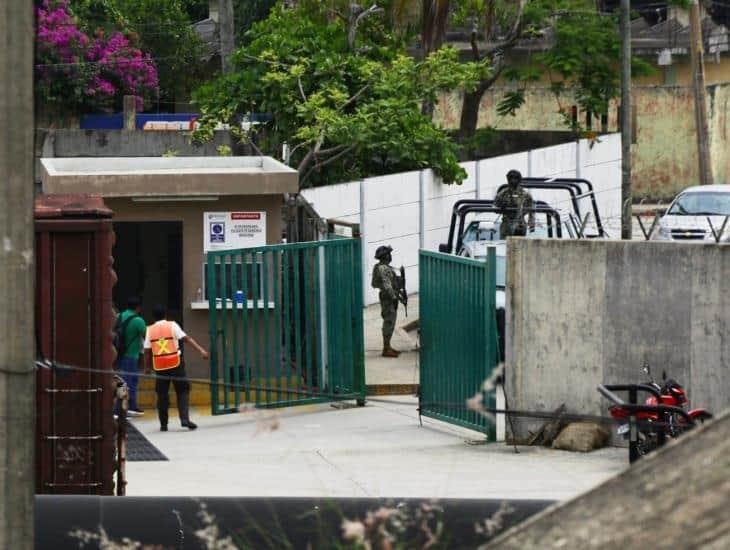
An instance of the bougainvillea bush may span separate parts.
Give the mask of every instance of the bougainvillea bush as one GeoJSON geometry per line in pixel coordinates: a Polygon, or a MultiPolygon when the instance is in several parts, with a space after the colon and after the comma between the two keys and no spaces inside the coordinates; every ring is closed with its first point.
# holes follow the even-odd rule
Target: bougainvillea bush
{"type": "Polygon", "coordinates": [[[69,9],[68,0],[44,0],[36,7],[36,89],[38,99],[47,106],[73,113],[120,110],[124,95],[136,96],[138,110],[144,109],[144,101],[157,96],[158,80],[156,67],[150,56],[134,46],[129,37],[119,32],[106,33],[100,29],[93,38],[80,30],[69,9]]]}

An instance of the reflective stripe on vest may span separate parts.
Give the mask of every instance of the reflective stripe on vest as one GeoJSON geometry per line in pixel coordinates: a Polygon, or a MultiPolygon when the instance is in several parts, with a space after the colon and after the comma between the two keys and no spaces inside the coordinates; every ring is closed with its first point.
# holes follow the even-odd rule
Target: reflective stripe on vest
{"type": "Polygon", "coordinates": [[[180,358],[178,342],[174,336],[173,323],[168,321],[160,321],[148,327],[148,338],[151,344],[152,360],[152,366],[155,371],[168,370],[179,366],[180,362],[180,358]]]}

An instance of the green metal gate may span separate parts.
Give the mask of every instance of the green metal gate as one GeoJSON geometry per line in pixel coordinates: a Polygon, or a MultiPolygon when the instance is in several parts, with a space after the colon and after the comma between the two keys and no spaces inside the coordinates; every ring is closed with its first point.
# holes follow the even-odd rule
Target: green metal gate
{"type": "MultiPolygon", "coordinates": [[[[467,408],[467,400],[483,391],[483,382],[490,377],[497,363],[498,345],[495,312],[496,277],[494,249],[489,249],[486,262],[421,250],[419,260],[420,324],[421,330],[419,414],[486,433],[489,439],[495,440],[495,425],[478,412],[467,408]]],[[[496,395],[492,392],[484,392],[483,403],[485,407],[494,408],[496,395]]]]}
{"type": "Polygon", "coordinates": [[[359,239],[335,238],[328,240],[207,253],[206,298],[209,304],[211,401],[213,414],[237,412],[244,403],[264,407],[284,406],[329,400],[355,399],[362,404],[365,396],[362,297],[361,246],[359,239]]]}

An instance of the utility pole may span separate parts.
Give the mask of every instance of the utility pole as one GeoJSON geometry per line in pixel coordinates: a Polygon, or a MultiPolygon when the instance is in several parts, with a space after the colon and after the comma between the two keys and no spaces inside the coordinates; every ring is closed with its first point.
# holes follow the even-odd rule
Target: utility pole
{"type": "Polygon", "coordinates": [[[34,460],[35,428],[34,263],[33,201],[34,197],[33,170],[34,155],[33,136],[34,128],[33,105],[33,3],[26,0],[4,0],[0,5],[0,35],[4,38],[0,52],[0,217],[0,548],[27,550],[33,549],[34,460]]]}
{"type": "Polygon", "coordinates": [[[620,13],[621,57],[621,104],[620,108],[622,155],[622,173],[621,196],[622,203],[621,224],[621,238],[625,240],[632,240],[632,207],[631,170],[631,147],[633,130],[631,88],[631,39],[630,16],[630,0],[621,0],[620,13]]]}
{"type": "Polygon", "coordinates": [[[235,47],[234,26],[234,17],[233,0],[219,0],[219,23],[220,51],[222,66],[222,73],[227,74],[233,72],[233,66],[231,58],[235,47]]]}
{"type": "Polygon", "coordinates": [[[712,185],[713,179],[708,134],[707,108],[703,50],[703,42],[700,18],[700,10],[698,0],[691,0],[689,8],[690,28],[690,39],[691,61],[693,80],[693,85],[699,172],[700,185],[712,185]]]}

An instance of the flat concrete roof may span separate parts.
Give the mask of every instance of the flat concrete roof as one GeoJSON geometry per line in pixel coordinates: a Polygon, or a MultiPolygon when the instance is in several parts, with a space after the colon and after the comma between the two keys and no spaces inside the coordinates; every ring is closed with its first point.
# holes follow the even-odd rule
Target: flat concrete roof
{"type": "Polygon", "coordinates": [[[298,188],[298,175],[297,171],[270,157],[230,157],[112,157],[46,158],[41,159],[43,191],[48,194],[96,194],[105,197],[132,197],[278,194],[296,192],[298,188]]]}

